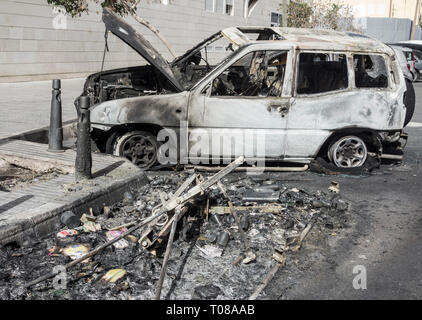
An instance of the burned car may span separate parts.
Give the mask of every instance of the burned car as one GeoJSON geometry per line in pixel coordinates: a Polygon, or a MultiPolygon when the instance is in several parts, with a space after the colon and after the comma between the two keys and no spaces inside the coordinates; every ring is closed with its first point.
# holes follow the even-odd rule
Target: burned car
{"type": "MultiPolygon", "coordinates": [[[[400,157],[404,138],[403,129],[412,117],[415,101],[412,84],[404,78],[394,51],[385,44],[360,34],[321,30],[268,27],[236,27],[224,29],[208,38],[170,63],[140,34],[131,25],[105,8],[103,18],[107,30],[125,42],[150,64],[142,66],[105,71],[91,75],[87,78],[82,94],[90,97],[91,109],[92,137],[100,151],[125,157],[142,168],[149,168],[158,162],[161,145],[167,141],[156,138],[163,129],[173,131],[177,137],[177,161],[206,161],[217,159],[231,159],[242,154],[250,158],[285,162],[308,163],[317,157],[323,157],[339,168],[354,168],[363,166],[370,158],[379,159],[387,154],[400,157]],[[211,47],[220,49],[228,54],[216,65],[207,58],[211,47]],[[220,141],[235,132],[236,142],[236,146],[220,146],[220,141]],[[237,139],[238,135],[245,137],[252,132],[255,137],[255,147],[249,148],[248,138],[237,139]],[[227,46],[220,46],[222,40],[228,42],[227,46]],[[253,149],[246,155],[245,149],[253,149]]],[[[75,103],[78,109],[78,98],[75,103]]]]}

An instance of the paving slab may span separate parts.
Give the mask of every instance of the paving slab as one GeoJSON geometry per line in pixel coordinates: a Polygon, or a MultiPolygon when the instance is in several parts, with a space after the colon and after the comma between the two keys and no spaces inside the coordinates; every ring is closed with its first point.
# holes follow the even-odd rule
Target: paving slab
{"type": "Polygon", "coordinates": [[[148,182],[148,178],[143,171],[125,159],[118,157],[93,152],[92,158],[93,168],[92,166],[93,179],[79,183],[75,183],[74,167],[76,151],[69,149],[62,153],[47,153],[47,145],[32,142],[17,140],[1,141],[0,148],[0,158],[9,162],[18,159],[19,165],[35,170],[47,170],[54,169],[62,171],[56,178],[32,184],[12,192],[0,191],[0,244],[5,244],[14,241],[21,241],[28,238],[39,237],[56,230],[60,222],[60,214],[68,209],[80,215],[92,207],[94,211],[120,200],[124,192],[132,188],[136,188],[148,182]]]}

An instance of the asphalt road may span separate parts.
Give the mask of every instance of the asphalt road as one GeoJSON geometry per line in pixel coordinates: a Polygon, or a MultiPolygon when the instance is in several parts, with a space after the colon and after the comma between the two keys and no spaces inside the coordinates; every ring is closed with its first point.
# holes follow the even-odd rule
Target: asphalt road
{"type": "Polygon", "coordinates": [[[332,179],[339,182],[341,195],[351,200],[355,225],[352,229],[334,237],[326,247],[322,255],[310,254],[308,259],[309,269],[293,276],[282,270],[280,270],[267,290],[268,298],[279,299],[422,299],[422,169],[421,165],[422,155],[422,83],[415,84],[417,104],[415,113],[410,126],[404,129],[410,136],[405,151],[404,163],[400,166],[384,165],[368,177],[352,177],[348,176],[330,177],[313,174],[290,176],[304,180],[298,184],[310,188],[326,189],[332,179]],[[353,279],[362,272],[353,274],[354,266],[365,266],[367,281],[366,289],[356,290],[353,286],[353,279]]]}

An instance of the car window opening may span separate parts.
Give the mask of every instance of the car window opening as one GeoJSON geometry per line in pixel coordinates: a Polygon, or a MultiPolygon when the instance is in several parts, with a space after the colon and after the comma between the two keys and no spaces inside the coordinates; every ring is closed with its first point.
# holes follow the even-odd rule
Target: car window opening
{"type": "Polygon", "coordinates": [[[247,54],[230,66],[217,77],[213,82],[211,96],[248,96],[271,97],[276,97],[281,96],[285,73],[287,57],[287,51],[255,51],[247,54]]]}
{"type": "Polygon", "coordinates": [[[357,88],[388,88],[388,73],[385,61],[383,57],[379,55],[354,55],[353,58],[354,62],[355,76],[355,84],[357,88]]]}
{"type": "Polygon", "coordinates": [[[299,57],[299,68],[297,92],[299,94],[315,94],[339,90],[348,88],[348,83],[347,60],[344,54],[312,53],[301,53],[299,57]]]}

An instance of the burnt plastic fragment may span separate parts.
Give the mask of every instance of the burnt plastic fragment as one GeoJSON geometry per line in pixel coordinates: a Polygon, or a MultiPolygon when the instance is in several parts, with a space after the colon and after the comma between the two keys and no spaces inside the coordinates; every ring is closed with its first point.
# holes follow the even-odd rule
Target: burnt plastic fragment
{"type": "Polygon", "coordinates": [[[220,232],[218,236],[217,243],[220,246],[224,248],[228,243],[230,236],[230,235],[227,231],[223,230],[225,231],[220,232]]]}
{"type": "Polygon", "coordinates": [[[216,299],[221,292],[220,288],[212,284],[208,285],[199,286],[195,287],[193,296],[192,297],[193,300],[205,300],[216,299]]]}
{"type": "Polygon", "coordinates": [[[243,194],[242,199],[243,201],[254,202],[275,202],[279,200],[279,192],[260,192],[248,191],[243,194]]]}
{"type": "Polygon", "coordinates": [[[240,219],[240,227],[243,229],[241,230],[247,231],[249,229],[250,223],[248,215],[244,214],[246,215],[242,215],[242,217],[240,219]]]}
{"type": "Polygon", "coordinates": [[[65,211],[61,216],[60,221],[66,226],[70,228],[75,228],[79,226],[80,225],[80,221],[78,217],[71,211],[65,211]]]}

